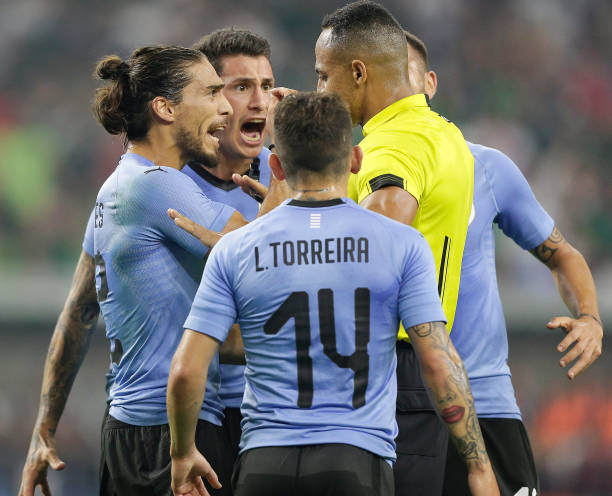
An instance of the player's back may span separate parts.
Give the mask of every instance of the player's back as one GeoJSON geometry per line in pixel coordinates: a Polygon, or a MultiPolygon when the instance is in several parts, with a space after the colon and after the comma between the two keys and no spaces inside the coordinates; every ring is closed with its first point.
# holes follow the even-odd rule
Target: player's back
{"type": "Polygon", "coordinates": [[[531,249],[547,238],[554,226],[554,222],[538,203],[517,166],[504,154],[498,150],[477,144],[467,143],[475,159],[473,211],[465,246],[455,327],[452,336],[453,342],[464,362],[471,385],[478,417],[488,417],[521,418],[511,381],[508,363],[508,344],[505,320],[496,277],[494,223],[498,224],[505,233],[525,249],[531,249]]]}
{"type": "MultiPolygon", "coordinates": [[[[424,235],[431,247],[438,272],[438,288],[449,323],[448,328],[452,328],[459,286],[461,263],[473,193],[473,158],[459,129],[453,124],[430,109],[424,95],[418,94],[401,100],[386,108],[367,122],[363,129],[365,137],[360,144],[364,152],[364,159],[360,172],[351,178],[349,188],[350,196],[360,202],[371,193],[382,187],[392,185],[400,187],[414,196],[418,203],[418,209],[412,225],[424,235]]],[[[402,329],[399,337],[407,337],[402,329]]]]}
{"type": "MultiPolygon", "coordinates": [[[[191,201],[205,211],[211,204],[198,190],[194,182],[174,168],[156,167],[151,162],[135,154],[126,154],[101,189],[97,197],[94,224],[94,243],[97,293],[111,346],[112,366],[114,377],[110,415],[124,422],[137,425],[153,425],[167,422],[165,399],[166,383],[171,360],[182,334],[182,324],[187,315],[201,277],[206,248],[180,231],[167,216],[166,210],[170,207],[180,208],[183,201],[191,201]]],[[[222,228],[230,213],[222,209],[210,208],[210,212],[198,216],[211,227],[222,228]]],[[[213,393],[202,418],[218,423],[213,393]]]]}
{"type": "MultiPolygon", "coordinates": [[[[319,202],[292,200],[238,231],[227,235],[215,248],[205,272],[205,278],[218,272],[219,264],[223,266],[223,280],[207,279],[216,288],[230,287],[236,305],[247,358],[247,384],[242,409],[244,418],[241,450],[259,447],[336,443],[355,445],[389,459],[394,459],[396,375],[395,341],[400,315],[405,316],[404,324],[410,326],[430,320],[445,320],[434,287],[435,270],[430,250],[424,238],[416,230],[359,207],[346,198],[319,202]],[[420,281],[425,281],[432,291],[419,293],[420,281]],[[432,305],[439,310],[432,319],[432,305]]],[[[205,329],[211,325],[202,319],[185,323],[188,328],[205,329]]]]}

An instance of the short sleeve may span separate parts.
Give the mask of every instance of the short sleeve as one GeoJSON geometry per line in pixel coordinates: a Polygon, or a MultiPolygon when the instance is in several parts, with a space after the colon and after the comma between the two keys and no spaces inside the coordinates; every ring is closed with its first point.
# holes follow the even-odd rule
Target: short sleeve
{"type": "MultiPolygon", "coordinates": [[[[149,226],[163,237],[171,240],[192,254],[203,257],[210,251],[197,239],[176,225],[167,213],[168,209],[172,208],[196,223],[216,232],[220,232],[225,226],[235,210],[227,205],[212,201],[201,191],[193,180],[186,175],[174,169],[166,168],[148,170],[134,186],[133,194],[135,199],[135,217],[143,217],[140,221],[144,225],[149,226]]],[[[137,218],[131,220],[138,222],[137,218]]]]}
{"type": "Polygon", "coordinates": [[[411,246],[405,259],[399,295],[399,316],[405,329],[424,323],[437,321],[448,322],[443,311],[436,284],[436,269],[432,252],[424,237],[419,233],[411,240],[407,240],[405,244],[411,246]]]}
{"type": "Polygon", "coordinates": [[[93,209],[89,217],[84,235],[82,246],[83,250],[89,255],[93,257],[94,255],[94,232],[95,212],[95,208],[93,209]]]}
{"type": "Polygon", "coordinates": [[[506,235],[512,239],[525,250],[530,250],[538,246],[548,238],[554,227],[554,221],[537,200],[524,176],[511,159],[501,152],[494,150],[488,150],[488,156],[485,162],[486,171],[490,181],[498,212],[494,220],[506,235]]]}
{"type": "Polygon", "coordinates": [[[386,147],[368,152],[364,157],[361,170],[357,178],[357,201],[360,202],[370,194],[377,190],[387,186],[396,186],[408,191],[419,203],[425,187],[426,172],[424,166],[413,158],[398,150],[386,147]]]}
{"type": "Polygon", "coordinates": [[[222,239],[212,250],[206,264],[203,276],[189,315],[183,327],[208,335],[221,342],[225,340],[231,327],[236,320],[237,311],[232,288],[231,259],[226,248],[226,239],[222,239]]]}

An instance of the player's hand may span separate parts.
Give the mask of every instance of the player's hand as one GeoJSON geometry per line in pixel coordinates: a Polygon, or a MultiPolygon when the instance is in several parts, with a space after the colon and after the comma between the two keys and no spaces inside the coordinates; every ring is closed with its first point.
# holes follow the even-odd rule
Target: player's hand
{"type": "Polygon", "coordinates": [[[570,363],[577,359],[579,360],[570,368],[567,374],[569,379],[572,380],[587,368],[600,356],[602,351],[603,329],[599,322],[589,315],[584,315],[578,319],[574,319],[569,317],[555,317],[545,325],[550,329],[562,328],[567,334],[557,347],[557,350],[561,353],[568,351],[560,360],[561,367],[565,367],[570,363]]]}
{"type": "Polygon", "coordinates": [[[266,121],[266,132],[269,137],[271,142],[274,143],[274,113],[276,105],[279,102],[288,95],[292,94],[297,93],[297,90],[292,89],[284,87],[277,87],[270,90],[271,97],[268,105],[266,121]]]}
{"type": "Polygon", "coordinates": [[[176,225],[185,231],[197,238],[204,245],[211,248],[221,239],[222,234],[210,230],[205,227],[198,224],[173,209],[168,209],[168,216],[173,219],[176,225]]]}
{"type": "Polygon", "coordinates": [[[268,192],[268,188],[264,185],[252,178],[247,175],[242,175],[234,173],[232,177],[233,182],[241,187],[242,191],[252,197],[258,196],[264,200],[268,192]]]}
{"type": "Polygon", "coordinates": [[[47,470],[49,466],[54,470],[59,471],[64,469],[66,465],[57,455],[54,438],[44,438],[38,433],[34,433],[23,470],[21,483],[19,491],[19,496],[34,496],[36,486],[40,486],[43,496],[51,496],[51,492],[47,480],[47,470]]]}
{"type": "Polygon", "coordinates": [[[500,494],[496,479],[491,466],[490,461],[484,466],[480,465],[477,469],[472,469],[468,471],[468,483],[472,496],[499,496],[500,494]]]}
{"type": "Polygon", "coordinates": [[[183,457],[173,457],[171,469],[171,485],[174,496],[210,496],[201,477],[205,477],[213,488],[218,489],[222,487],[217,475],[202,454],[193,446],[192,451],[187,455],[183,457]]]}

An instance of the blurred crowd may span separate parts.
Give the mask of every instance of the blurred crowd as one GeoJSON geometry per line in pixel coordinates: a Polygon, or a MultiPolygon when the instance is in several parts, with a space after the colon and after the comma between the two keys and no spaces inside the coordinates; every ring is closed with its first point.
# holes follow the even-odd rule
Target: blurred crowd
{"type": "MultiPolygon", "coordinates": [[[[251,29],[269,39],[277,84],[305,90],[315,89],[314,45],[323,15],[345,2],[325,0],[302,2],[267,0],[213,2],[209,0],[108,0],[102,3],[91,0],[4,0],[0,5],[0,135],[0,274],[4,268],[59,267],[68,270],[75,265],[85,225],[99,187],[115,166],[124,147],[121,138],[108,136],[93,118],[90,108],[96,82],[91,75],[97,59],[114,52],[126,58],[134,48],[147,44],[190,44],[214,29],[230,25],[251,29]]],[[[381,0],[405,27],[421,37],[428,45],[431,67],[439,76],[439,90],[432,107],[458,124],[468,140],[500,148],[518,163],[542,203],[567,238],[583,252],[596,274],[612,274],[612,174],[608,165],[612,152],[612,8],[610,0],[466,0],[458,3],[441,0],[381,0]]],[[[612,401],[609,390],[600,387],[576,397],[578,389],[561,393],[544,406],[540,396],[529,396],[529,379],[522,379],[527,391],[524,405],[534,430],[534,442],[544,485],[560,495],[601,493],[572,488],[583,480],[596,480],[612,462],[612,401]],[[569,411],[573,416],[567,425],[554,423],[569,411]],[[577,438],[570,433],[583,432],[576,425],[587,428],[587,437],[577,438]],[[568,434],[561,438],[548,435],[561,429],[568,434]],[[603,412],[595,423],[589,413],[603,412]],[[600,425],[605,432],[599,436],[593,425],[600,425]]],[[[12,490],[32,423],[8,431],[7,418],[17,419],[4,399],[14,392],[3,385],[0,394],[0,496],[12,490]],[[9,456],[6,447],[17,450],[9,456]]],[[[511,280],[529,275],[520,269],[524,255],[501,255],[500,280],[511,280]]],[[[21,394],[34,398],[40,375],[34,377],[32,389],[21,394]]],[[[95,460],[87,460],[87,477],[95,477],[95,460]]],[[[603,482],[601,494],[612,494],[612,489],[603,482]]]]}

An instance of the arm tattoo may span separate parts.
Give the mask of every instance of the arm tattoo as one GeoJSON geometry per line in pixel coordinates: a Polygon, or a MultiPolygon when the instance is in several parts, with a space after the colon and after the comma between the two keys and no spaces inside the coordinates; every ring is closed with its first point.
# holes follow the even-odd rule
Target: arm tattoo
{"type": "Polygon", "coordinates": [[[73,280],[70,292],[56,325],[48,351],[43,380],[37,424],[45,427],[50,434],[54,434],[57,423],[63,411],[69,393],[77,373],[88,349],[92,332],[96,322],[99,311],[95,288],[95,269],[93,257],[82,252],[73,280]]]}
{"type": "Polygon", "coordinates": [[[545,264],[548,264],[558,250],[558,245],[562,244],[565,240],[563,236],[555,226],[550,236],[541,244],[532,250],[531,249],[531,253],[542,262],[545,264]]]}
{"type": "Polygon", "coordinates": [[[432,322],[411,327],[408,331],[415,345],[420,353],[434,354],[437,362],[443,371],[428,379],[428,374],[424,373],[432,400],[440,416],[447,424],[450,430],[452,440],[459,454],[467,464],[481,464],[486,463],[488,459],[475,409],[466,371],[460,358],[450,341],[445,325],[440,322],[432,322]]]}

